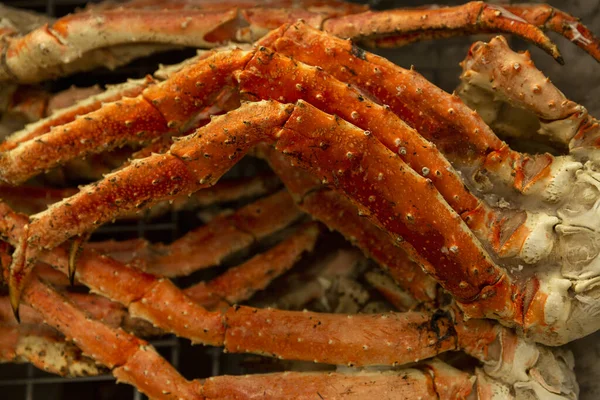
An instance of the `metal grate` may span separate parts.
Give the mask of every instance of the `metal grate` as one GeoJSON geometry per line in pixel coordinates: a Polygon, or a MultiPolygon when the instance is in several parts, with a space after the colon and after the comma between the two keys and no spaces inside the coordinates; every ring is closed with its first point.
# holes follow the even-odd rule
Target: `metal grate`
{"type": "MultiPolygon", "coordinates": [[[[66,379],[45,373],[29,365],[11,365],[0,365],[0,394],[1,399],[30,400],[76,399],[80,398],[122,400],[131,399],[140,400],[146,397],[128,385],[114,385],[114,378],[109,375],[84,378],[66,379]]],[[[379,51],[381,55],[403,66],[414,65],[416,69],[428,79],[445,90],[451,91],[456,87],[461,69],[458,64],[464,57],[471,43],[477,38],[453,38],[440,42],[418,44],[402,49],[379,51]]],[[[227,373],[247,372],[239,364],[240,358],[234,355],[224,355],[218,348],[193,347],[185,340],[169,337],[164,339],[151,342],[164,357],[168,360],[187,378],[196,378],[227,373]]],[[[140,60],[115,71],[99,70],[48,83],[49,90],[63,89],[71,85],[84,86],[121,82],[130,77],[141,77],[154,71],[160,63],[176,63],[192,55],[193,51],[166,53],[140,60]]],[[[134,223],[120,223],[102,227],[94,237],[122,239],[141,237],[154,241],[171,242],[191,227],[188,216],[172,213],[155,221],[140,220],[134,223]]],[[[72,0],[14,0],[5,2],[9,5],[29,9],[56,17],[60,17],[84,5],[86,1],[72,0]]],[[[375,8],[382,8],[421,5],[422,1],[410,0],[370,0],[375,8]]],[[[581,5],[585,0],[566,3],[554,2],[560,7],[581,16],[581,5]]],[[[549,72],[555,82],[559,79],[552,75],[555,68],[545,56],[539,56],[545,67],[549,65],[549,72]]],[[[571,92],[563,85],[568,95],[577,101],[585,101],[585,95],[571,92]]],[[[563,41],[558,40],[561,49],[582,56],[563,41]]],[[[437,1],[442,4],[453,4],[464,3],[459,0],[437,1]]],[[[513,44],[517,47],[523,47],[520,41],[514,39],[513,44]]],[[[596,31],[600,31],[600,25],[590,27],[596,31]]]]}

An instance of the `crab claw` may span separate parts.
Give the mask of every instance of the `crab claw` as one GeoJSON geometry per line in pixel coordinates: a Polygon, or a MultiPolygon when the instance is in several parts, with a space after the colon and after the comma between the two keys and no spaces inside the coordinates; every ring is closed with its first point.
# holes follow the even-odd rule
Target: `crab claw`
{"type": "Polygon", "coordinates": [[[28,240],[29,225],[28,224],[23,227],[22,237],[21,235],[20,241],[13,254],[11,263],[9,267],[8,274],[9,297],[11,306],[16,320],[20,323],[19,309],[20,301],[22,293],[28,278],[30,275],[34,265],[32,262],[28,262],[26,257],[28,240]]]}
{"type": "Polygon", "coordinates": [[[76,269],[76,262],[79,255],[82,249],[83,244],[91,237],[91,233],[85,233],[76,237],[72,240],[71,245],[69,250],[68,267],[68,275],[71,286],[74,286],[74,281],[76,269]]]}

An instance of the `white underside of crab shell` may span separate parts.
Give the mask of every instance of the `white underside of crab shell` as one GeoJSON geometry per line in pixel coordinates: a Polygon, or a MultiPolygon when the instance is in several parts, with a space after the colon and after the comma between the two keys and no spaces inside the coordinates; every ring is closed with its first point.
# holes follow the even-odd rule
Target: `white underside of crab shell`
{"type": "MultiPolygon", "coordinates": [[[[600,205],[600,161],[600,150],[593,148],[578,149],[568,155],[554,157],[548,174],[518,194],[512,187],[513,178],[510,164],[500,169],[492,176],[487,175],[483,185],[474,183],[474,170],[461,171],[472,191],[493,207],[523,211],[527,214],[524,225],[529,233],[521,247],[498,255],[500,265],[512,266],[506,269],[517,279],[535,274],[541,283],[539,291],[547,295],[544,307],[544,317],[554,332],[548,343],[560,344],[583,336],[600,329],[600,205]]],[[[585,108],[570,101],[534,66],[528,54],[512,52],[504,39],[494,39],[488,44],[474,45],[470,56],[463,65],[464,70],[458,92],[467,105],[476,110],[498,134],[518,138],[526,141],[541,136],[549,138],[551,143],[561,143],[566,148],[588,114],[585,108]],[[500,60],[490,58],[490,54],[500,55],[500,60]]]]}

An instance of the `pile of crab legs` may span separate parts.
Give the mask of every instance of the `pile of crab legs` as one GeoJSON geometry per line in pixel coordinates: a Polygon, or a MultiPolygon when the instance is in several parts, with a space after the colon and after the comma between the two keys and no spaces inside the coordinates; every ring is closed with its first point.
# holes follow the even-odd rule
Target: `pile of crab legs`
{"type": "MultiPolygon", "coordinates": [[[[7,183],[18,184],[46,170],[82,156],[131,143],[148,144],[118,170],[37,214],[25,217],[2,204],[4,256],[13,310],[24,300],[32,327],[11,327],[16,336],[46,320],[91,359],[111,369],[114,375],[156,398],[209,398],[261,394],[278,397],[375,393],[391,397],[442,396],[573,398],[578,394],[568,353],[539,344],[559,345],[598,330],[593,303],[597,278],[594,266],[595,207],[598,190],[595,168],[598,122],[581,106],[568,101],[533,65],[527,54],[513,53],[501,38],[474,45],[465,63],[459,96],[446,94],[413,71],[406,71],[335,36],[350,37],[375,45],[397,45],[425,38],[495,30],[517,33],[543,47],[560,60],[558,51],[536,25],[563,33],[598,59],[598,41],[576,19],[545,6],[511,6],[509,10],[476,2],[453,8],[405,10],[377,13],[305,2],[313,19],[279,27],[259,40],[252,49],[219,49],[141,81],[129,82],[58,112],[12,136],[3,143],[0,176],[7,183]],[[91,231],[101,224],[168,201],[187,202],[180,197],[210,186],[218,192],[218,179],[251,149],[269,163],[288,190],[266,198],[285,206],[287,214],[295,205],[345,236],[391,273],[395,285],[378,286],[401,311],[413,302],[423,304],[424,311],[349,316],[228,306],[244,300],[268,284],[263,268],[279,254],[294,259],[314,245],[318,231],[314,224],[304,225],[257,261],[251,260],[214,281],[181,290],[164,277],[203,268],[192,235],[158,249],[144,242],[84,244],[91,231]],[[356,366],[380,365],[399,366],[459,348],[485,364],[472,375],[436,361],[390,372],[332,373],[293,373],[211,378],[203,382],[185,380],[145,342],[119,328],[142,334],[153,326],[200,343],[223,346],[227,351],[260,353],[283,358],[356,366]],[[43,282],[62,280],[39,263],[45,263],[128,309],[110,322],[87,300],[65,297],[43,282]],[[507,134],[549,144],[569,155],[525,154],[509,148],[489,127],[507,134]],[[505,104],[529,116],[538,129],[522,134],[523,128],[502,117],[505,104]],[[439,305],[437,283],[454,298],[450,304],[439,305]],[[447,22],[455,15],[463,16],[455,26],[447,22]],[[224,114],[206,121],[205,115],[224,114]]],[[[100,30],[117,21],[109,16],[128,15],[110,5],[91,9],[22,36],[6,36],[3,66],[8,76],[28,81],[27,70],[70,71],[82,63],[61,56],[92,52],[78,41],[84,21],[96,21],[100,30]]],[[[213,21],[196,37],[235,39],[260,36],[299,14],[271,6],[228,8],[234,18],[218,30],[213,21]]],[[[192,2],[171,4],[139,1],[126,6],[145,17],[185,11],[186,21],[173,20],[164,27],[167,39],[153,32],[156,41],[184,45],[173,37],[190,37],[192,2]]],[[[251,241],[260,235],[234,217],[229,222],[219,217],[212,228],[242,233],[251,241]]],[[[123,45],[116,34],[98,47],[123,45]]],[[[40,331],[37,337],[57,341],[55,332],[40,331]]],[[[19,356],[36,358],[21,346],[19,356]]],[[[206,14],[219,15],[223,7],[216,7],[206,14]]]]}

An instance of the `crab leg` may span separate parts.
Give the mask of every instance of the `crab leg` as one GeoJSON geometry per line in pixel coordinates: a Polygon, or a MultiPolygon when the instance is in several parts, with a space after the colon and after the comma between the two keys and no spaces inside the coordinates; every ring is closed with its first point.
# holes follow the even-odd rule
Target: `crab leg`
{"type": "Polygon", "coordinates": [[[236,267],[231,268],[221,275],[211,281],[199,283],[183,291],[186,295],[206,308],[213,308],[223,300],[232,305],[248,299],[257,291],[266,288],[270,282],[290,269],[298,260],[303,252],[312,252],[319,232],[318,226],[314,223],[309,223],[295,233],[290,237],[271,249],[255,256],[246,262],[236,267]]]}
{"type": "Polygon", "coordinates": [[[596,60],[600,62],[600,48],[599,39],[584,25],[580,23],[579,19],[551,6],[542,4],[507,4],[504,8],[514,14],[530,23],[543,29],[547,29],[558,33],[568,39],[587,52],[596,60]]]}
{"type": "Polygon", "coordinates": [[[86,247],[94,249],[126,263],[133,262],[136,267],[153,274],[171,277],[188,275],[198,270],[218,265],[229,255],[246,248],[273,233],[284,228],[301,216],[301,212],[296,208],[289,194],[285,190],[259,200],[239,209],[235,213],[217,217],[205,225],[192,231],[169,245],[151,244],[139,239],[120,243],[89,243],[86,247]]]}
{"type": "Polygon", "coordinates": [[[213,183],[251,148],[263,141],[277,141],[278,150],[295,157],[301,166],[306,169],[321,168],[320,175],[350,197],[363,213],[387,232],[461,302],[489,303],[486,313],[497,313],[511,319],[519,312],[510,301],[504,301],[504,296],[510,296],[508,277],[492,262],[466,227],[433,187],[369,134],[337,118],[333,118],[302,101],[296,106],[286,106],[273,102],[249,103],[221,117],[215,118],[212,123],[174,144],[168,153],[141,160],[54,206],[46,212],[36,215],[23,233],[11,271],[12,298],[16,305],[18,294],[32,265],[21,261],[34,259],[42,249],[54,247],[70,237],[90,230],[96,225],[134,208],[142,202],[157,202],[171,197],[176,193],[188,193],[213,183]],[[478,298],[482,290],[493,285],[496,293],[491,302],[489,296],[478,298]],[[309,164],[305,154],[313,145],[320,150],[310,157],[317,157],[309,164]],[[402,194],[407,186],[413,189],[410,198],[402,194]],[[53,229],[54,225],[61,226],[60,235],[53,229]],[[307,130],[314,136],[300,135],[307,130]],[[402,218],[390,217],[401,214],[402,218]]]}
{"type": "Polygon", "coordinates": [[[420,302],[430,302],[435,298],[437,283],[422,270],[418,265],[408,258],[407,254],[392,241],[387,234],[359,215],[357,208],[346,198],[322,185],[306,173],[291,166],[284,156],[274,150],[266,147],[260,149],[265,155],[271,167],[282,180],[295,199],[298,207],[322,222],[328,227],[341,233],[351,242],[362,250],[366,255],[374,260],[393,277],[401,288],[410,292],[415,299],[420,302]]]}
{"type": "Polygon", "coordinates": [[[474,380],[467,373],[461,372],[439,361],[434,361],[435,374],[427,370],[429,364],[425,365],[424,370],[410,369],[382,372],[362,372],[350,374],[334,373],[310,373],[288,372],[261,375],[227,376],[210,377],[204,384],[203,393],[206,399],[222,399],[226,398],[247,399],[261,398],[268,399],[282,399],[286,398],[305,399],[323,398],[321,399],[337,398],[343,393],[343,399],[360,399],[376,397],[381,399],[454,398],[464,398],[471,393],[474,380]]]}
{"type": "MultiPolygon", "coordinates": [[[[85,69],[111,61],[113,65],[122,64],[115,53],[120,47],[134,47],[127,43],[144,42],[152,43],[148,49],[138,50],[143,54],[156,50],[160,43],[210,48],[231,40],[253,42],[280,25],[302,19],[312,26],[341,37],[361,40],[376,46],[396,46],[424,39],[497,31],[516,34],[538,45],[562,62],[556,47],[540,29],[503,8],[479,2],[472,2],[461,6],[431,9],[404,9],[375,12],[364,12],[364,6],[336,2],[325,5],[309,1],[296,4],[276,3],[265,6],[261,3],[229,3],[201,6],[197,3],[166,3],[154,9],[141,3],[120,9],[104,8],[70,15],[62,18],[50,26],[46,25],[24,36],[11,38],[5,46],[6,60],[0,72],[0,80],[17,79],[26,83],[59,75],[65,70],[85,69]]],[[[572,32],[561,30],[568,37],[574,36],[572,32]]],[[[593,36],[585,36],[585,40],[593,41],[593,36]]]]}
{"type": "MultiPolygon", "coordinates": [[[[101,53],[107,53],[101,48],[137,42],[158,44],[181,45],[209,48],[218,46],[232,37],[222,35],[220,31],[228,32],[228,27],[237,17],[237,9],[219,11],[203,10],[163,10],[159,12],[147,10],[110,10],[97,13],[76,13],[62,18],[50,26],[46,25],[24,36],[8,40],[4,50],[6,57],[0,72],[0,80],[17,79],[22,82],[32,82],[61,75],[61,65],[80,61],[82,54],[92,53],[90,58],[95,58],[94,50],[100,49],[101,53]],[[152,25],[155,29],[147,30],[152,25]]],[[[96,64],[88,61],[85,65],[96,64]]]]}
{"type": "Polygon", "coordinates": [[[491,127],[505,135],[520,137],[524,135],[533,136],[534,132],[558,144],[569,148],[571,154],[580,159],[594,158],[594,148],[598,147],[600,133],[599,122],[589,114],[585,108],[566,98],[533,63],[529,54],[512,52],[504,38],[498,36],[487,43],[478,42],[472,46],[467,57],[463,63],[462,83],[458,90],[461,97],[471,107],[477,110],[491,127]],[[506,102],[511,107],[503,107],[506,102]],[[518,86],[518,91],[512,90],[518,86]]]}
{"type": "Polygon", "coordinates": [[[323,30],[340,38],[351,38],[357,40],[363,40],[372,47],[393,47],[400,46],[425,39],[459,36],[482,32],[502,32],[515,34],[539,46],[555,58],[558,62],[564,63],[556,47],[541,30],[497,5],[486,4],[482,2],[471,2],[460,6],[393,10],[378,12],[369,12],[330,19],[324,23],[323,30]]]}
{"type": "Polygon", "coordinates": [[[17,147],[0,155],[0,173],[2,180],[15,184],[20,183],[40,172],[75,157],[124,145],[130,141],[138,142],[148,140],[175,129],[187,130],[185,124],[202,109],[202,104],[213,103],[215,93],[223,88],[231,78],[231,73],[243,67],[250,54],[239,50],[220,52],[186,68],[174,77],[160,84],[148,86],[138,97],[132,98],[124,97],[115,102],[106,104],[101,108],[62,126],[54,127],[47,133],[22,143],[17,147]]]}
{"type": "Polygon", "coordinates": [[[351,366],[376,365],[400,365],[417,360],[431,357],[442,352],[455,349],[456,342],[451,330],[452,322],[442,317],[434,320],[426,313],[409,312],[400,314],[364,315],[346,315],[264,309],[258,309],[247,307],[233,307],[226,312],[227,329],[225,335],[225,349],[230,352],[254,353],[289,359],[305,360],[333,364],[347,364],[351,366]],[[411,327],[422,327],[422,334],[414,335],[409,332],[411,327]]]}
{"type": "Polygon", "coordinates": [[[24,300],[39,312],[53,326],[64,334],[69,339],[74,339],[83,352],[102,364],[111,369],[113,374],[118,380],[132,384],[141,391],[156,399],[171,399],[184,398],[188,399],[203,398],[199,393],[199,384],[186,380],[146,342],[135,337],[122,330],[111,328],[89,317],[70,302],[34,277],[28,284],[24,293],[24,300]],[[165,391],[162,387],[157,386],[157,382],[148,377],[156,374],[170,381],[169,391],[165,391]]]}
{"type": "Polygon", "coordinates": [[[0,145],[0,150],[7,151],[15,148],[19,144],[48,132],[55,126],[61,126],[74,120],[79,115],[84,115],[100,108],[104,102],[110,102],[118,100],[124,97],[135,97],[139,95],[143,89],[155,82],[152,78],[148,77],[138,80],[132,80],[126,83],[118,85],[108,89],[102,93],[92,96],[69,107],[61,109],[49,117],[29,125],[24,129],[6,138],[0,145]]]}
{"type": "MultiPolygon", "coordinates": [[[[261,310],[245,307],[230,309],[219,322],[222,326],[219,335],[215,336],[201,329],[200,323],[220,314],[203,311],[166,282],[124,266],[108,258],[91,254],[83,254],[77,277],[93,289],[129,305],[131,314],[140,313],[163,328],[205,343],[210,338],[219,339],[212,344],[224,344],[228,351],[241,351],[245,348],[251,351],[307,360],[323,359],[333,363],[386,364],[403,363],[460,347],[486,364],[486,373],[511,385],[518,383],[517,391],[542,393],[547,390],[571,399],[576,386],[569,363],[568,354],[557,354],[518,337],[507,329],[484,320],[463,321],[460,312],[415,313],[351,316],[298,312],[283,312],[275,310],[261,310]],[[297,341],[289,342],[288,329],[292,329],[297,341]],[[265,340],[283,334],[287,340],[265,340]],[[330,344],[332,340],[342,342],[334,346],[330,344]],[[389,352],[390,346],[395,347],[398,352],[389,352]],[[368,329],[379,324],[383,326],[373,330],[368,329]],[[317,333],[333,332],[323,337],[317,333]],[[373,332],[379,332],[377,337],[373,337],[373,332]],[[282,323],[291,325],[283,328],[282,323]],[[196,336],[187,336],[194,332],[196,336]]],[[[14,241],[25,223],[21,218],[5,209],[2,230],[14,241]]],[[[50,258],[62,271],[66,270],[66,255],[55,248],[50,258]]],[[[486,388],[494,382],[486,379],[486,388]]]]}
{"type": "MultiPolygon", "coordinates": [[[[202,59],[209,57],[212,53],[200,50],[198,55],[176,65],[162,66],[154,73],[156,80],[148,76],[142,79],[132,80],[120,84],[108,86],[106,90],[91,96],[84,98],[74,104],[65,105],[65,100],[60,100],[60,105],[54,104],[55,112],[43,120],[29,125],[24,129],[9,136],[4,142],[0,143],[0,150],[5,151],[15,148],[19,144],[48,132],[55,126],[61,126],[73,121],[79,116],[95,111],[102,107],[103,103],[110,103],[126,97],[136,97],[149,86],[157,83],[157,80],[165,80],[175,72],[202,59]]],[[[48,106],[59,101],[55,96],[50,99],[48,106]]],[[[58,95],[62,98],[73,89],[69,89],[58,95]]],[[[78,97],[82,95],[82,89],[77,89],[78,97]]],[[[73,101],[71,96],[68,101],[73,101]]]]}
{"type": "MultiPolygon", "coordinates": [[[[144,218],[152,218],[160,215],[170,210],[178,211],[186,209],[191,209],[210,206],[214,204],[231,202],[243,199],[257,197],[271,192],[281,184],[274,175],[259,175],[248,178],[233,178],[220,181],[214,186],[194,193],[190,196],[177,197],[172,203],[167,202],[158,204],[150,209],[144,210],[143,214],[136,212],[123,216],[122,219],[139,219],[142,214],[144,218]]],[[[34,186],[16,186],[0,185],[0,198],[16,211],[28,215],[43,211],[52,204],[77,193],[77,189],[72,188],[62,189],[46,188],[34,186]]]]}
{"type": "Polygon", "coordinates": [[[0,363],[29,362],[41,370],[63,376],[94,376],[106,372],[91,359],[81,355],[81,350],[72,344],[66,343],[62,337],[52,328],[38,325],[31,326],[23,324],[15,326],[5,326],[0,323],[0,363]]]}

